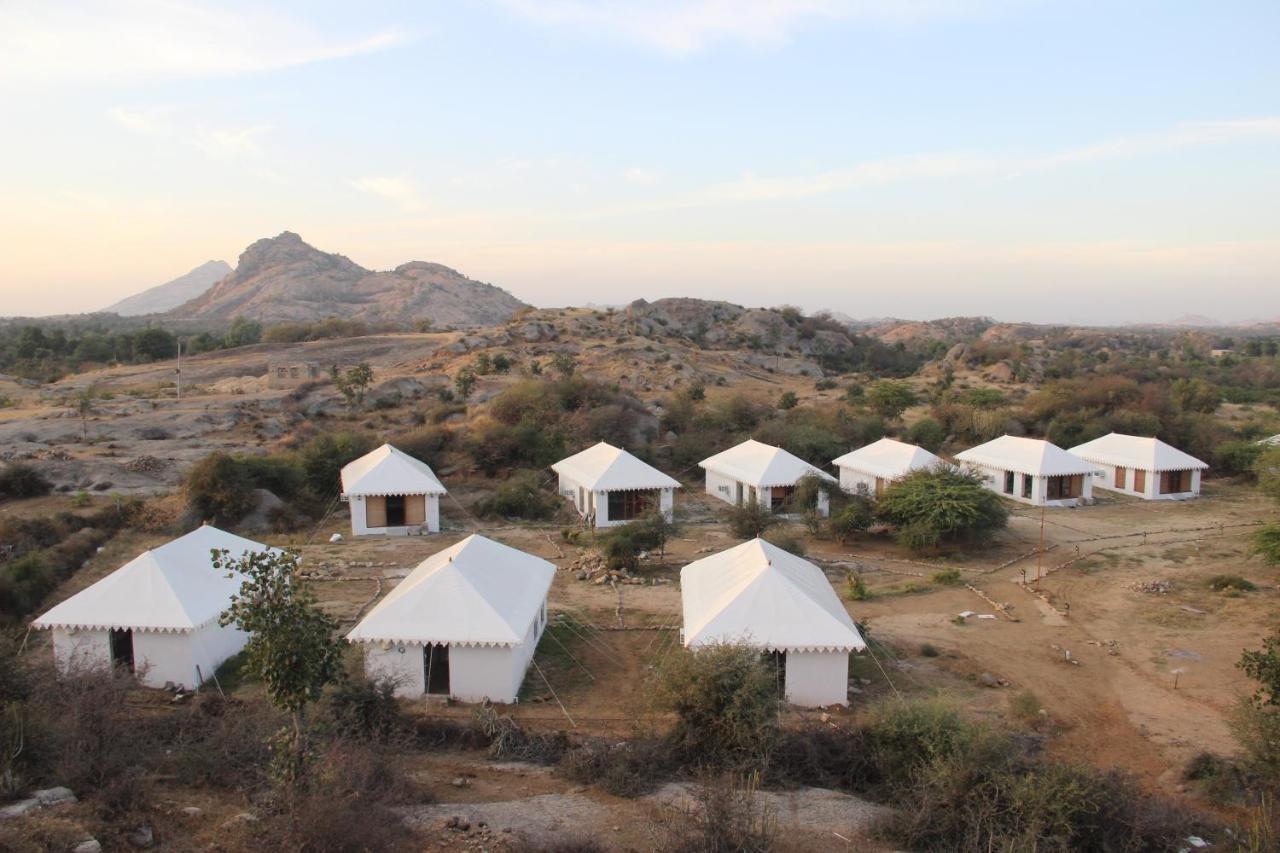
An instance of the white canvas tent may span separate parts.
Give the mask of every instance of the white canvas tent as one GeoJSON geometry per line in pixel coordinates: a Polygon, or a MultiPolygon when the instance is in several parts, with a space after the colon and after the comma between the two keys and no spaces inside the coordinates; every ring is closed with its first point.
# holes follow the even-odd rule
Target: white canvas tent
{"type": "Polygon", "coordinates": [[[439,498],[447,492],[427,464],[397,449],[389,444],[384,445],[344,466],[341,471],[342,499],[349,502],[352,524],[352,532],[354,536],[377,534],[404,535],[424,532],[435,533],[440,531],[439,498]]]}
{"type": "Polygon", "coordinates": [[[249,553],[271,551],[267,546],[206,525],[188,534],[138,556],[109,575],[61,603],[33,621],[32,628],[52,630],[55,665],[62,673],[126,666],[138,673],[143,684],[158,688],[170,683],[192,689],[211,676],[218,665],[241,650],[248,636],[233,627],[220,627],[218,619],[245,578],[212,568],[213,550],[226,550],[233,559],[249,553]]]}
{"type": "Polygon", "coordinates": [[[395,683],[397,696],[411,697],[434,695],[468,701],[515,702],[523,677],[547,622],[547,596],[556,569],[552,563],[478,535],[473,535],[423,561],[347,635],[348,640],[364,645],[366,674],[372,679],[389,679],[395,683]]]}
{"type": "Polygon", "coordinates": [[[1280,434],[1279,434],[1259,440],[1257,443],[1264,446],[1280,446],[1280,434]]]}
{"type": "Polygon", "coordinates": [[[1112,433],[1071,448],[1069,452],[1101,467],[1103,472],[1096,483],[1098,487],[1151,500],[1186,499],[1198,496],[1200,490],[1201,472],[1209,467],[1206,463],[1156,438],[1112,433]]]}
{"type": "Polygon", "coordinates": [[[551,466],[559,478],[559,493],[572,501],[579,514],[598,528],[620,525],[653,511],[661,511],[668,519],[672,518],[674,490],[680,487],[679,482],[623,449],[601,442],[551,466]]]}
{"type": "Polygon", "coordinates": [[[921,447],[889,438],[884,438],[839,457],[832,462],[838,468],[841,488],[851,493],[865,490],[869,495],[878,497],[890,482],[919,469],[925,469],[944,464],[940,458],[921,447]]]}
{"type": "Polygon", "coordinates": [[[758,538],[686,565],[681,572],[684,646],[691,649],[722,643],[743,643],[781,656],[785,673],[785,696],[790,703],[812,707],[847,703],[848,656],[851,652],[864,650],[867,646],[821,568],[758,538]]]}
{"type": "Polygon", "coordinates": [[[1102,472],[1100,468],[1044,440],[1006,435],[957,454],[955,458],[982,476],[988,488],[1010,499],[1039,506],[1074,506],[1091,502],[1093,479],[1102,472]]]}
{"type": "MultiPolygon", "coordinates": [[[[706,493],[729,503],[738,505],[755,501],[776,511],[781,511],[798,481],[806,475],[813,474],[831,482],[837,482],[829,474],[780,448],[750,439],[701,461],[699,465],[706,471],[706,493]]],[[[829,501],[825,492],[819,492],[817,510],[825,517],[829,511],[829,501]]]]}

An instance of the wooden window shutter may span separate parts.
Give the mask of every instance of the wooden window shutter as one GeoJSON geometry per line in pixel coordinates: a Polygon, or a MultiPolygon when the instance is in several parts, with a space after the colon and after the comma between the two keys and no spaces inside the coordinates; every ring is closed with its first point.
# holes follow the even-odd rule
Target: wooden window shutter
{"type": "Polygon", "coordinates": [[[1134,474],[1134,491],[1141,493],[1145,492],[1146,486],[1146,471],[1143,469],[1135,469],[1134,474]]]}
{"type": "Polygon", "coordinates": [[[383,496],[369,496],[365,498],[366,514],[366,526],[372,528],[377,528],[386,527],[387,522],[386,509],[386,498],[383,496]]]}
{"type": "Polygon", "coordinates": [[[415,526],[425,524],[426,520],[426,496],[422,495],[410,495],[405,497],[405,519],[406,525],[415,526]]]}

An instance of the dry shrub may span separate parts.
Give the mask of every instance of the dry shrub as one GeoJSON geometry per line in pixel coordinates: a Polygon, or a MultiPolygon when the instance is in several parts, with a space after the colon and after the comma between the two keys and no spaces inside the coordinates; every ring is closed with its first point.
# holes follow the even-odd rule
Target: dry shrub
{"type": "Polygon", "coordinates": [[[595,841],[586,838],[572,837],[566,837],[552,840],[522,840],[510,848],[511,853],[606,853],[607,848],[595,841]]]}
{"type": "Polygon", "coordinates": [[[861,729],[844,730],[822,725],[812,725],[804,728],[784,730],[771,753],[766,776],[770,783],[865,791],[878,784],[880,777],[872,757],[869,739],[861,729]]]}
{"type": "Polygon", "coordinates": [[[487,741],[489,754],[495,759],[521,761],[546,765],[556,764],[568,749],[568,738],[564,732],[531,733],[521,728],[512,717],[499,714],[491,708],[481,707],[474,712],[473,723],[487,741]]]}
{"type": "Polygon", "coordinates": [[[89,835],[79,821],[51,812],[38,812],[20,819],[0,822],[0,849],[9,853],[47,853],[51,851],[64,851],[73,849],[77,843],[88,839],[89,835]]]}
{"type": "Polygon", "coordinates": [[[583,784],[589,784],[615,796],[638,797],[653,790],[676,769],[670,747],[664,740],[652,737],[645,737],[620,742],[593,740],[567,751],[562,759],[558,769],[567,778],[583,784]]]}
{"type": "Polygon", "coordinates": [[[757,795],[758,780],[725,776],[703,778],[695,787],[690,797],[680,802],[661,805],[655,815],[653,849],[662,853],[764,853],[772,849],[777,826],[772,814],[757,795]]]}
{"type": "Polygon", "coordinates": [[[205,691],[200,694],[184,714],[167,763],[179,777],[192,782],[230,790],[249,791],[265,788],[269,782],[265,770],[270,758],[268,739],[284,723],[281,715],[264,702],[224,698],[216,693],[205,691]]]}

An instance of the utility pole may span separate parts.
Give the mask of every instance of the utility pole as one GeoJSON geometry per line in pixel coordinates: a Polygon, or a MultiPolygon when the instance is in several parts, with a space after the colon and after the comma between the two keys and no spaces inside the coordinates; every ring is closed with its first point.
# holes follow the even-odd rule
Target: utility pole
{"type": "Polygon", "coordinates": [[[181,356],[182,346],[180,336],[177,340],[177,357],[176,380],[177,399],[181,400],[182,389],[181,360],[181,356]]]}

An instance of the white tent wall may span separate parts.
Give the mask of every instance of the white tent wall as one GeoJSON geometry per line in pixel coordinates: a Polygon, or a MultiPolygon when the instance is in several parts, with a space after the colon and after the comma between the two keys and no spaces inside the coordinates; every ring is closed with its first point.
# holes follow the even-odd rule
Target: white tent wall
{"type": "Polygon", "coordinates": [[[848,704],[848,676],[849,654],[843,651],[825,652],[802,652],[794,651],[786,653],[785,699],[792,704],[808,707],[817,707],[848,704]]]}
{"type": "Polygon", "coordinates": [[[53,628],[52,637],[55,666],[60,675],[69,675],[79,672],[102,671],[111,668],[111,658],[109,632],[105,630],[81,630],[61,628],[53,628]]]}
{"type": "Polygon", "coordinates": [[[395,695],[404,698],[420,698],[425,692],[424,646],[420,644],[387,644],[371,642],[365,644],[365,674],[372,681],[388,680],[395,685],[395,695]]]}
{"type": "Polygon", "coordinates": [[[241,650],[247,640],[247,635],[232,627],[221,627],[215,621],[191,632],[133,631],[133,640],[135,668],[140,675],[140,681],[148,687],[162,688],[170,683],[189,689],[198,688],[201,677],[208,682],[221,663],[241,650]]]}
{"type": "Polygon", "coordinates": [[[843,491],[852,494],[858,494],[863,488],[868,496],[876,496],[877,477],[875,475],[853,469],[842,465],[839,469],[840,485],[843,491]]]}
{"type": "Polygon", "coordinates": [[[349,500],[353,536],[382,535],[414,535],[422,532],[433,533],[440,533],[440,508],[439,495],[430,494],[407,497],[425,497],[425,523],[421,525],[410,525],[390,527],[370,527],[367,518],[367,501],[365,495],[352,495],[349,500]]]}
{"type": "Polygon", "coordinates": [[[1035,506],[1060,507],[1073,507],[1092,502],[1093,475],[1082,474],[1081,497],[1056,500],[1046,500],[1048,478],[1043,476],[1032,476],[1031,498],[1023,497],[1023,479],[1026,475],[1020,472],[1014,472],[1014,487],[1012,493],[1004,491],[1006,470],[989,466],[966,463],[966,467],[979,473],[984,479],[987,488],[1006,498],[1022,503],[1035,506]]]}
{"type": "MultiPolygon", "coordinates": [[[[741,487],[742,503],[748,503],[752,497],[752,490],[755,489],[756,500],[762,505],[768,507],[772,501],[772,487],[757,488],[747,483],[742,483],[730,477],[708,470],[706,474],[706,493],[730,504],[738,504],[737,496],[741,487]]],[[[817,502],[818,513],[824,517],[829,516],[829,498],[826,492],[819,492],[817,502]]]]}
{"type": "Polygon", "coordinates": [[[1100,489],[1151,500],[1182,500],[1199,496],[1201,487],[1201,470],[1190,469],[1190,487],[1187,491],[1172,493],[1160,493],[1161,472],[1150,470],[1144,470],[1145,480],[1142,491],[1136,489],[1138,469],[1126,467],[1124,474],[1124,488],[1116,487],[1116,465],[1100,462],[1096,462],[1105,472],[1104,476],[1097,478],[1095,484],[1100,489]]]}

